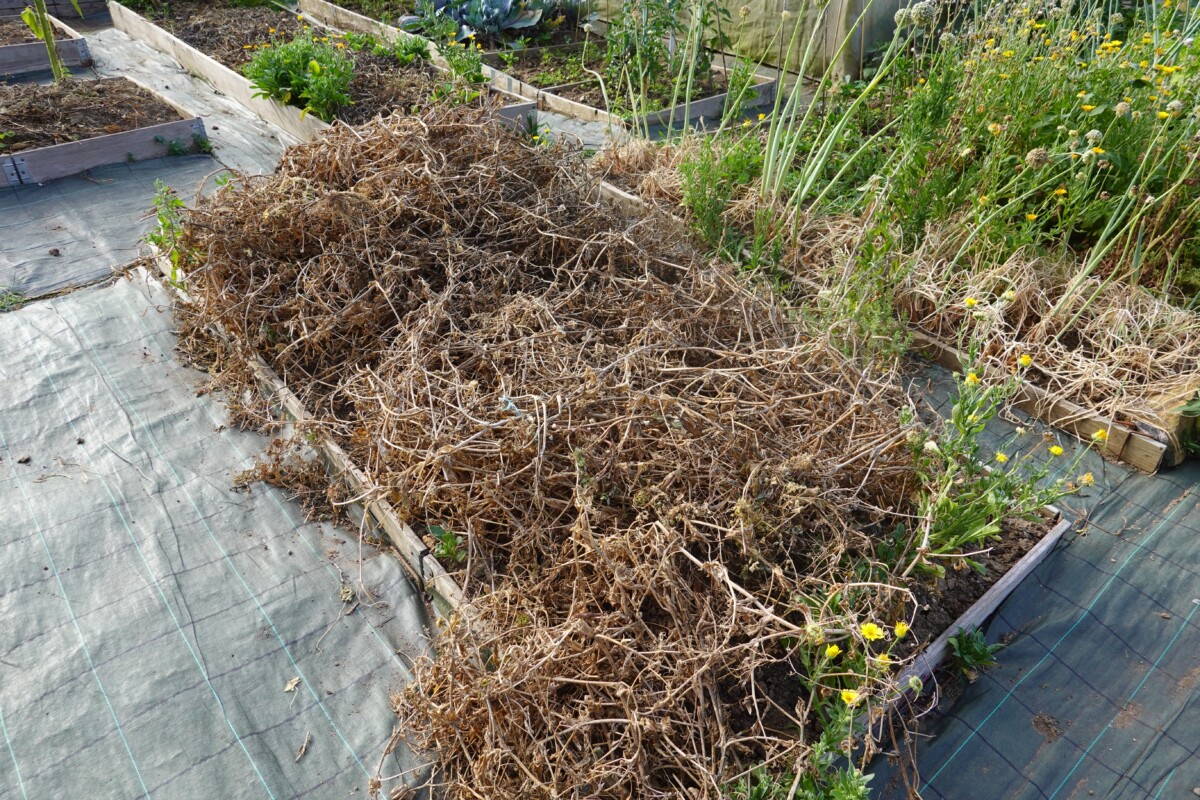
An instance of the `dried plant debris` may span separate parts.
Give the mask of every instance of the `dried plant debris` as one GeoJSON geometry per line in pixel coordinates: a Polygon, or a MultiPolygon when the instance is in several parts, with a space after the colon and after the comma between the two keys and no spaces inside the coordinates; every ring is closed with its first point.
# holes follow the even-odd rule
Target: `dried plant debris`
{"type": "Polygon", "coordinates": [[[342,514],[340,504],[346,499],[342,484],[330,481],[324,464],[307,446],[303,436],[292,439],[274,439],[254,467],[235,476],[234,482],[235,488],[244,488],[255,482],[261,482],[284,490],[290,499],[298,501],[309,521],[331,521],[339,519],[342,514]]]}
{"type": "Polygon", "coordinates": [[[442,632],[438,657],[419,666],[417,684],[394,699],[403,727],[436,758],[448,797],[717,797],[727,783],[764,760],[792,767],[808,751],[820,689],[807,688],[799,646],[814,629],[847,630],[862,613],[896,617],[907,593],[874,582],[874,538],[893,529],[917,483],[900,413],[909,404],[892,374],[870,375],[726,264],[706,262],[665,223],[624,217],[602,204],[573,151],[522,145],[477,111],[437,108],[420,116],[377,120],[358,129],[340,128],[287,154],[279,172],[217,189],[190,217],[192,328],[217,323],[267,361],[415,525],[436,526],[463,536],[468,553],[460,575],[471,598],[471,623],[453,622],[442,632]]]}

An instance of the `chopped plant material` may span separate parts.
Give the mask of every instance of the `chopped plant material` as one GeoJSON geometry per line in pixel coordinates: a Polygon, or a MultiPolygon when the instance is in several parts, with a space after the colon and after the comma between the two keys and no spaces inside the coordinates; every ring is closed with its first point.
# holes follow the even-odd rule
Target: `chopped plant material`
{"type": "Polygon", "coordinates": [[[4,154],[95,137],[180,120],[179,112],[150,93],[124,79],[72,80],[53,85],[0,83],[0,131],[12,132],[0,142],[4,154]]]}
{"type": "Polygon", "coordinates": [[[275,39],[289,39],[302,32],[305,24],[296,14],[271,6],[244,7],[236,4],[234,0],[169,0],[157,12],[145,11],[151,20],[183,41],[236,71],[252,57],[255,48],[275,39]]]}

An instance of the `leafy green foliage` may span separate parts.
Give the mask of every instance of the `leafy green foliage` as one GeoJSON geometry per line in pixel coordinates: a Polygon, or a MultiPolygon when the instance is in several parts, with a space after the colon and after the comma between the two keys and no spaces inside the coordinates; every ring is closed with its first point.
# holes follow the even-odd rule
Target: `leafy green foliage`
{"type": "Polygon", "coordinates": [[[171,266],[170,282],[177,286],[183,283],[183,269],[186,264],[186,252],[180,246],[180,240],[183,230],[183,216],[186,210],[186,204],[177,196],[174,189],[159,179],[155,180],[154,204],[156,225],[146,236],[146,241],[158,250],[160,254],[169,259],[171,266]]]}
{"type": "Polygon", "coordinates": [[[984,635],[978,628],[961,629],[947,640],[951,650],[950,659],[952,666],[969,676],[996,664],[995,654],[1004,647],[1000,643],[988,644],[984,635]]]}
{"type": "Polygon", "coordinates": [[[310,31],[304,31],[289,42],[274,42],[270,46],[256,50],[251,61],[243,67],[243,71],[253,84],[257,97],[268,97],[302,108],[305,113],[311,113],[328,122],[333,120],[338,109],[350,103],[349,87],[354,75],[354,62],[330,44],[315,40],[310,31]]]}
{"type": "Polygon", "coordinates": [[[400,65],[407,66],[419,61],[428,61],[431,57],[429,40],[416,36],[399,38],[393,43],[389,44],[368,33],[356,33],[351,32],[344,34],[345,45],[355,52],[366,52],[377,56],[394,58],[400,65]]]}
{"type": "Polygon", "coordinates": [[[453,564],[460,564],[466,561],[467,554],[464,537],[437,525],[431,525],[427,528],[436,541],[433,552],[438,559],[453,564]]]}
{"type": "Polygon", "coordinates": [[[19,291],[9,288],[0,288],[0,313],[16,310],[22,306],[26,301],[24,295],[19,291]]]}

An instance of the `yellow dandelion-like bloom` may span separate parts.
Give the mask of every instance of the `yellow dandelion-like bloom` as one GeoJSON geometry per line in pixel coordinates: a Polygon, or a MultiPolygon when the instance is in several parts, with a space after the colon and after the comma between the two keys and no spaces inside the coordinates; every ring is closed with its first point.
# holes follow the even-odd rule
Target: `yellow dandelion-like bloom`
{"type": "Polygon", "coordinates": [[[881,664],[886,665],[892,663],[892,659],[888,653],[882,653],[877,656],[876,660],[881,664]]]}
{"type": "Polygon", "coordinates": [[[868,622],[860,625],[860,631],[864,639],[871,641],[882,639],[885,635],[881,627],[872,622],[868,622]]]}
{"type": "Polygon", "coordinates": [[[1002,126],[998,123],[993,122],[987,126],[987,130],[993,135],[999,135],[1003,130],[1002,126]]]}
{"type": "Polygon", "coordinates": [[[1002,464],[1006,463],[1009,459],[1007,455],[1003,453],[996,453],[995,459],[998,463],[1002,464]]]}
{"type": "Polygon", "coordinates": [[[1089,112],[1095,109],[1096,107],[1095,105],[1087,104],[1083,104],[1081,107],[1084,112],[1089,112]]]}
{"type": "Polygon", "coordinates": [[[1005,58],[1011,58],[1015,55],[1015,51],[1011,50],[1005,50],[1001,55],[1005,58]]]}
{"type": "Polygon", "coordinates": [[[1025,216],[1027,221],[1031,222],[1035,221],[1039,216],[1035,213],[1027,213],[1025,216]]]}
{"type": "Polygon", "coordinates": [[[1063,187],[1059,187],[1054,190],[1054,195],[1059,196],[1065,196],[1067,193],[1067,189],[1063,187]]]}
{"type": "Polygon", "coordinates": [[[978,300],[972,296],[967,296],[964,301],[964,305],[969,309],[974,309],[978,304],[978,300]]]}
{"type": "Polygon", "coordinates": [[[966,375],[965,382],[968,385],[977,385],[980,383],[980,379],[976,373],[971,372],[966,375]]]}
{"type": "Polygon", "coordinates": [[[759,113],[757,117],[759,121],[764,121],[766,116],[765,113],[759,113]]]}
{"type": "Polygon", "coordinates": [[[1100,429],[1095,432],[1092,436],[1093,440],[1099,443],[1103,443],[1107,441],[1109,437],[1108,431],[1105,429],[1100,429]]]}
{"type": "Polygon", "coordinates": [[[1169,113],[1165,111],[1161,111],[1157,112],[1158,119],[1165,120],[1171,117],[1169,113]]]}
{"type": "Polygon", "coordinates": [[[1018,359],[1018,364],[1022,367],[1027,367],[1031,366],[1033,360],[1031,355],[1027,354],[1022,354],[1018,359]]]}
{"type": "Polygon", "coordinates": [[[751,123],[750,119],[746,119],[743,123],[743,127],[750,127],[751,123]]]}
{"type": "Polygon", "coordinates": [[[857,691],[846,689],[848,690],[842,690],[840,694],[841,699],[848,705],[853,706],[859,701],[860,697],[859,693],[857,691]]]}
{"type": "Polygon", "coordinates": [[[824,652],[827,659],[833,659],[842,653],[841,648],[836,644],[829,644],[824,652]]]}
{"type": "Polygon", "coordinates": [[[1095,482],[1094,476],[1092,472],[1088,472],[1079,477],[1079,481],[1081,485],[1086,486],[1093,486],[1095,482]]]}
{"type": "Polygon", "coordinates": [[[894,629],[897,638],[903,638],[909,630],[909,625],[904,621],[900,621],[895,624],[894,629]]]}
{"type": "Polygon", "coordinates": [[[1103,154],[1107,151],[1104,148],[1098,146],[1091,148],[1091,152],[1098,155],[1103,154]]]}
{"type": "Polygon", "coordinates": [[[1058,445],[1053,445],[1049,448],[1049,452],[1056,457],[1063,455],[1064,451],[1062,447],[1058,445]]]}
{"type": "Polygon", "coordinates": [[[978,203],[981,205],[985,205],[989,202],[989,197],[986,193],[978,198],[978,203]]]}

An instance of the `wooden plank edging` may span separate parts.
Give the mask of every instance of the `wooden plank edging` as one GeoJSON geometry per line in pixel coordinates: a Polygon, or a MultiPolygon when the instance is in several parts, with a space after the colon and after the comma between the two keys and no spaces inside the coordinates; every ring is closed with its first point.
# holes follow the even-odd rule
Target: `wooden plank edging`
{"type": "Polygon", "coordinates": [[[304,115],[300,109],[282,104],[271,98],[256,97],[256,92],[248,79],[174,36],[123,5],[117,0],[109,0],[109,8],[114,26],[131,37],[142,41],[173,58],[188,72],[207,81],[218,91],[230,97],[269,123],[274,125],[302,143],[310,141],[329,128],[328,124],[313,115],[304,115]]]}
{"type": "Polygon", "coordinates": [[[186,119],[76,141],[16,152],[0,157],[0,169],[4,174],[9,186],[41,184],[54,179],[76,174],[92,168],[133,160],[137,161],[169,155],[172,146],[182,142],[191,150],[196,138],[204,138],[205,130],[201,118],[186,119]]]}
{"type": "MultiPolygon", "coordinates": [[[[1066,400],[1055,398],[1050,392],[1025,380],[1014,399],[1014,405],[1034,417],[1050,424],[1086,442],[1093,442],[1092,435],[1104,430],[1108,436],[1102,452],[1144,472],[1154,473],[1162,466],[1171,466],[1177,463],[1164,442],[1129,427],[1101,417],[1093,411],[1066,400]]],[[[961,371],[966,360],[965,355],[952,346],[924,332],[913,330],[912,335],[915,348],[931,360],[952,371],[961,371]]]]}
{"type": "MultiPolygon", "coordinates": [[[[428,597],[436,613],[446,620],[465,612],[465,596],[461,588],[410,526],[402,520],[383,493],[332,438],[323,433],[313,442],[309,442],[332,477],[341,482],[354,500],[352,504],[373,530],[382,532],[400,555],[400,563],[414,580],[418,589],[428,597]]],[[[281,419],[300,424],[314,422],[315,418],[261,357],[255,354],[248,357],[246,363],[264,400],[281,419]]],[[[193,304],[192,298],[178,283],[181,279],[175,272],[169,260],[156,251],[154,259],[159,271],[184,303],[193,304]]],[[[221,326],[210,326],[210,330],[232,346],[233,338],[221,326]]]]}
{"type": "Polygon", "coordinates": [[[932,642],[925,646],[916,656],[913,662],[898,675],[897,683],[903,692],[907,687],[910,679],[914,677],[923,683],[927,682],[945,659],[949,648],[949,639],[961,630],[980,627],[998,608],[1024,579],[1042,563],[1072,525],[1068,519],[1059,519],[1057,523],[1014,565],[932,642]]]}

